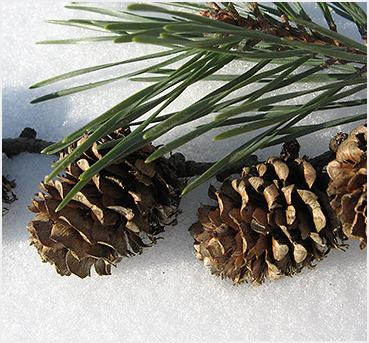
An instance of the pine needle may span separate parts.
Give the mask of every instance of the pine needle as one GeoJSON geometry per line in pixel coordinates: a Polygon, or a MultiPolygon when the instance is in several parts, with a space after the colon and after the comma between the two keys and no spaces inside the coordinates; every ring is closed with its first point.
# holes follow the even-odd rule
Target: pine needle
{"type": "Polygon", "coordinates": [[[208,118],[208,122],[189,131],[158,149],[145,162],[150,162],[215,128],[224,128],[214,139],[225,139],[262,128],[263,131],[229,153],[183,190],[184,194],[257,150],[323,129],[363,119],[367,114],[358,114],[313,125],[296,125],[313,112],[336,108],[348,108],[367,104],[365,98],[353,100],[349,97],[366,89],[366,46],[338,32],[332,16],[332,11],[356,24],[364,40],[366,36],[367,19],[365,11],[355,3],[318,3],[326,22],[327,28],[315,23],[300,3],[275,2],[273,7],[255,3],[230,5],[223,2],[219,13],[230,18],[228,22],[213,19],[218,15],[215,5],[212,11],[212,18],[206,16],[208,5],[189,3],[167,3],[173,7],[179,7],[181,11],[146,3],[129,5],[126,12],[90,6],[65,6],[70,9],[105,15],[115,20],[74,19],[69,21],[53,20],[49,23],[73,26],[102,32],[108,35],[38,42],[41,44],[73,44],[112,41],[121,44],[129,42],[157,45],[167,48],[163,52],[132,58],[127,60],[78,69],[34,84],[31,88],[40,87],[81,75],[124,64],[164,57],[163,61],[137,71],[96,82],[92,82],[45,95],[32,101],[34,103],[90,89],[126,78],[137,81],[153,82],[153,84],[123,100],[112,108],[55,144],[45,149],[45,153],[54,153],[72,144],[86,134],[86,140],[63,159],[54,164],[55,168],[46,181],[57,175],[95,142],[122,126],[136,126],[135,130],[127,137],[99,145],[99,148],[111,148],[109,152],[80,176],[80,180],[59,206],[58,211],[97,173],[116,161],[123,158],[178,126],[190,123],[202,118],[208,118]],[[189,87],[200,80],[225,82],[224,84],[195,102],[178,111],[164,114],[165,110],[189,87]],[[222,74],[218,72],[235,59],[245,63],[245,68],[238,74],[222,74]],[[308,82],[312,85],[308,90],[298,91],[288,88],[294,85],[308,82]],[[255,84],[255,89],[249,93],[235,96],[236,92],[251,84],[255,84]],[[260,27],[256,30],[241,24],[248,20],[248,16],[260,27]],[[301,98],[303,103],[292,105],[282,103],[293,98],[301,98]],[[317,94],[312,101],[304,101],[304,96],[313,93],[317,94]],[[183,63],[179,68],[168,67],[175,62],[183,63]],[[153,111],[145,120],[140,118],[149,112],[153,111]],[[269,70],[262,69],[268,65],[273,65],[269,70]]]}

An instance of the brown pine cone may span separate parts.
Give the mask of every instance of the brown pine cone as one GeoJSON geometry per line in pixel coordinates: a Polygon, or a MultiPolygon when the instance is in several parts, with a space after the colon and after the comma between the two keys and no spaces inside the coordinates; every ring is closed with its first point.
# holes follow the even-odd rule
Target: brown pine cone
{"type": "MultiPolygon", "coordinates": [[[[2,200],[3,204],[6,203],[11,203],[18,199],[17,198],[12,189],[16,187],[16,185],[15,180],[8,180],[8,178],[3,175],[2,176],[2,200]]],[[[10,211],[7,208],[3,206],[2,211],[2,217],[10,211]]]]}
{"type": "Polygon", "coordinates": [[[367,246],[367,124],[365,123],[352,131],[345,140],[338,145],[336,153],[336,159],[330,162],[327,166],[327,172],[331,179],[326,193],[331,197],[331,206],[336,211],[338,219],[342,222],[342,231],[346,237],[360,240],[360,248],[363,249],[367,246]]]}
{"type": "Polygon", "coordinates": [[[267,162],[243,169],[241,179],[226,179],[218,192],[212,186],[209,190],[209,196],[218,202],[218,207],[204,205],[198,209],[199,221],[192,225],[190,232],[195,240],[196,257],[203,261],[204,265],[210,265],[213,274],[232,279],[236,285],[249,279],[255,285],[260,285],[267,277],[276,280],[285,275],[292,275],[300,271],[304,266],[311,267],[314,260],[321,260],[332,247],[341,249],[337,241],[336,230],[339,225],[335,213],[329,210],[329,200],[324,192],[326,188],[317,177],[315,169],[306,160],[296,157],[296,144],[291,144],[295,150],[287,154],[285,147],[280,156],[270,157],[267,162]]]}
{"type": "MultiPolygon", "coordinates": [[[[93,264],[98,275],[110,275],[112,266],[119,262],[122,256],[128,256],[143,252],[143,248],[151,246],[156,240],[155,236],[164,231],[164,225],[175,225],[179,202],[179,193],[183,186],[173,173],[171,163],[165,157],[148,164],[144,163],[145,159],[156,149],[150,144],[122,160],[108,167],[93,177],[91,181],[80,191],[73,198],[61,211],[54,212],[58,205],[78,181],[79,175],[108,152],[108,150],[96,150],[97,142],[73,163],[67,167],[65,176],[58,176],[59,180],[41,183],[39,188],[43,191],[35,195],[37,199],[32,199],[33,204],[27,208],[38,215],[28,224],[27,229],[31,233],[30,242],[35,246],[43,261],[54,264],[58,273],[62,275],[75,274],[82,278],[90,275],[90,269],[93,264]]],[[[120,129],[102,140],[104,142],[124,137],[130,133],[129,129],[120,129]]],[[[68,149],[69,154],[76,146],[75,144],[68,149]]],[[[76,143],[81,144],[86,136],[76,143]]],[[[61,158],[66,155],[62,153],[61,158]]]]}

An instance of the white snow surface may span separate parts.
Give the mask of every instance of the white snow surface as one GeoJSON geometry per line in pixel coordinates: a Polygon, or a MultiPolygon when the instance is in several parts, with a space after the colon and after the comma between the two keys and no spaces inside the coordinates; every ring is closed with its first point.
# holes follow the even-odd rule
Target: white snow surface
{"type": "MultiPolygon", "coordinates": [[[[18,200],[7,206],[10,212],[2,218],[3,229],[2,242],[2,340],[79,340],[92,341],[121,340],[189,340],[193,341],[214,340],[289,341],[314,340],[367,340],[367,251],[360,251],[358,241],[349,241],[350,247],[345,252],[333,251],[312,270],[305,269],[293,278],[286,277],[276,282],[267,281],[259,288],[246,283],[234,287],[232,282],[215,276],[195,258],[193,240],[187,229],[197,220],[196,212],[200,204],[213,204],[206,194],[210,183],[219,188],[217,180],[211,180],[183,197],[178,225],[167,230],[153,247],[144,250],[143,254],[124,259],[112,271],[112,276],[100,277],[93,270],[91,277],[82,280],[75,276],[63,277],[57,274],[54,267],[41,261],[34,247],[29,246],[26,225],[35,216],[26,209],[44,176],[50,173],[52,160],[57,156],[23,153],[10,159],[3,156],[3,175],[7,175],[17,183],[15,190],[18,200]]],[[[37,138],[56,142],[146,85],[124,80],[96,89],[33,105],[30,100],[47,93],[82,83],[116,76],[151,64],[147,61],[105,70],[45,87],[31,90],[28,86],[45,79],[74,69],[122,60],[163,49],[149,45],[101,43],[70,45],[35,45],[37,41],[94,35],[92,31],[43,22],[48,19],[90,18],[105,19],[102,15],[65,9],[63,2],[4,2],[2,6],[3,37],[2,54],[2,138],[16,138],[27,125],[37,130],[37,138]]],[[[214,134],[210,133],[180,148],[188,160],[216,161],[238,145],[243,136],[228,141],[212,142],[214,134]]],[[[313,134],[301,139],[301,155],[315,156],[327,150],[329,139],[339,131],[347,132],[358,125],[354,123],[313,134]]],[[[203,82],[195,85],[174,104],[172,109],[179,110],[222,83],[203,82]]],[[[335,16],[339,29],[354,39],[360,40],[356,27],[335,16]]],[[[184,131],[187,127],[179,127],[155,144],[162,144],[184,131]]],[[[257,152],[261,160],[280,151],[280,147],[257,152]]],[[[319,10],[311,4],[306,4],[311,12],[325,25],[319,10]]],[[[123,10],[127,3],[93,4],[123,10]]],[[[323,114],[329,118],[336,118],[347,114],[334,110],[323,114]]],[[[230,72],[244,66],[239,62],[227,67],[230,72]]],[[[308,118],[307,123],[318,121],[319,117],[315,115],[308,118]]]]}

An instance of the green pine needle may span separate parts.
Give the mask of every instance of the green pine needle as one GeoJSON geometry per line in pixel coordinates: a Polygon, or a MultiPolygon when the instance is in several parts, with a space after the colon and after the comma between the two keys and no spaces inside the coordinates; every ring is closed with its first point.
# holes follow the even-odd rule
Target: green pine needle
{"type": "MultiPolygon", "coordinates": [[[[57,82],[88,73],[108,68],[125,64],[146,60],[167,56],[173,54],[175,54],[188,50],[184,48],[180,48],[178,49],[173,49],[166,51],[161,52],[147,55],[134,58],[118,62],[109,63],[91,67],[79,69],[74,71],[62,74],[57,76],[37,83],[29,87],[30,89],[35,88],[41,87],[57,82]]],[[[160,69],[162,67],[156,65],[156,68],[152,68],[152,73],[156,69],[160,69]]],[[[147,69],[141,72],[143,73],[146,72],[150,72],[150,69],[147,69]]]]}
{"type": "MultiPolygon", "coordinates": [[[[347,98],[363,91],[366,87],[366,46],[338,32],[332,16],[333,12],[356,24],[362,36],[366,35],[367,21],[366,14],[358,4],[349,2],[335,3],[318,3],[328,27],[318,25],[300,3],[275,2],[273,7],[260,4],[259,9],[266,20],[277,27],[283,27],[279,10],[286,14],[294,31],[303,28],[310,37],[322,37],[324,43],[318,44],[271,34],[262,29],[253,30],[212,19],[190,12],[208,9],[206,3],[167,3],[173,7],[179,7],[180,11],[171,10],[165,7],[146,3],[129,5],[126,12],[90,6],[64,6],[69,9],[105,15],[115,20],[74,19],[66,21],[53,19],[50,23],[100,31],[100,36],[46,41],[37,44],[75,44],[105,41],[142,43],[163,46],[164,51],[122,61],[103,64],[71,71],[34,84],[29,88],[38,88],[81,75],[120,65],[158,58],[162,60],[147,67],[131,73],[54,92],[35,99],[35,103],[87,90],[126,78],[137,81],[153,82],[151,85],[121,101],[115,106],[60,141],[46,148],[43,153],[54,153],[74,143],[87,133],[87,139],[70,154],[54,164],[55,168],[46,181],[51,180],[97,141],[122,126],[136,126],[135,130],[127,137],[98,145],[100,149],[111,148],[109,152],[80,176],[80,180],[56,210],[63,208],[86,184],[96,173],[163,135],[173,128],[204,118],[208,119],[207,123],[193,129],[161,147],[148,157],[146,162],[151,162],[184,144],[215,128],[224,130],[214,136],[215,140],[224,139],[260,129],[264,130],[225,156],[184,189],[182,196],[199,185],[257,150],[324,129],[363,119],[366,115],[361,113],[334,120],[324,121],[318,124],[298,126],[299,122],[313,112],[336,108],[350,108],[366,104],[366,98],[354,99],[347,98]],[[175,112],[165,113],[166,109],[191,85],[202,80],[211,81],[223,81],[222,85],[192,104],[175,112]],[[221,74],[222,68],[236,60],[246,63],[240,74],[221,74]],[[307,90],[299,91],[288,87],[307,82],[312,86],[307,90]],[[283,103],[293,98],[300,98],[302,103],[294,105],[283,103]],[[253,84],[255,89],[242,95],[242,89],[253,84]],[[313,93],[317,94],[312,101],[304,101],[304,96],[313,93]],[[180,63],[180,67],[169,66],[174,63],[180,63]],[[255,41],[255,45],[249,45],[250,39],[255,41]]],[[[253,10],[244,4],[234,4],[241,16],[254,16],[253,10]]],[[[227,3],[220,3],[225,12],[231,8],[227,3]]]]}

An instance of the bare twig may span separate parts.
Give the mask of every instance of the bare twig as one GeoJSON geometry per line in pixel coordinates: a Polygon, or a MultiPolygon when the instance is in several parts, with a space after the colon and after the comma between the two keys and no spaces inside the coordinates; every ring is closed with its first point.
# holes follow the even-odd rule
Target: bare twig
{"type": "Polygon", "coordinates": [[[8,156],[6,157],[11,157],[19,154],[23,152],[35,153],[39,153],[45,148],[54,142],[50,142],[40,139],[36,139],[36,131],[30,128],[25,128],[19,136],[18,138],[10,138],[2,139],[2,151],[8,156]]]}

